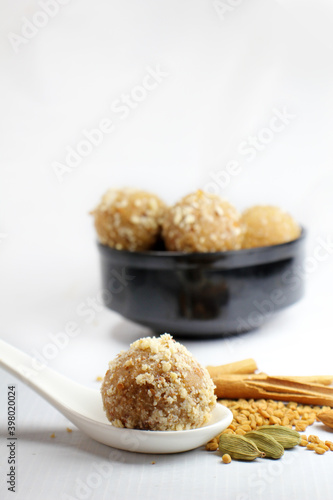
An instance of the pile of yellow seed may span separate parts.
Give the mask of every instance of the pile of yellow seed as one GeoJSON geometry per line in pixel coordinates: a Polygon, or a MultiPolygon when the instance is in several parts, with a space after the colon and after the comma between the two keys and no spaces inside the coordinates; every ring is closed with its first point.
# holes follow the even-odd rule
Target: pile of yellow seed
{"type": "Polygon", "coordinates": [[[318,436],[314,435],[309,435],[309,437],[305,436],[307,435],[302,435],[301,438],[302,438],[299,444],[301,446],[305,447],[310,450],[314,450],[317,454],[324,454],[325,452],[330,450],[333,451],[333,442],[329,441],[325,441],[320,440],[318,436]]]}
{"type": "MultiPolygon", "coordinates": [[[[222,433],[226,433],[244,435],[248,432],[254,430],[263,425],[281,425],[293,428],[299,432],[303,432],[317,420],[317,414],[323,411],[332,409],[327,406],[318,406],[304,405],[293,402],[286,403],[263,399],[256,400],[252,399],[248,400],[244,399],[233,400],[227,399],[223,399],[218,401],[233,412],[233,420],[227,429],[207,443],[206,450],[214,451],[218,449],[219,438],[222,433]]],[[[302,436],[301,446],[305,446],[321,454],[329,449],[333,451],[333,444],[329,441],[323,442],[316,436],[310,436],[306,440],[306,436],[302,436]],[[324,451],[316,451],[320,449],[324,451]]]]}

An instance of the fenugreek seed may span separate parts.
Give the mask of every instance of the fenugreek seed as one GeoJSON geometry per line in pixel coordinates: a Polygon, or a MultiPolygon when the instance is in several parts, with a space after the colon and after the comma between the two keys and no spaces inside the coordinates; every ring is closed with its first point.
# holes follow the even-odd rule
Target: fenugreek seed
{"type": "Polygon", "coordinates": [[[216,443],[211,442],[206,444],[206,450],[211,451],[216,451],[218,448],[218,444],[216,443]]]}
{"type": "Polygon", "coordinates": [[[239,428],[245,431],[246,432],[248,432],[252,430],[250,425],[247,424],[243,425],[239,428]]]}
{"type": "Polygon", "coordinates": [[[289,408],[288,410],[287,408],[286,415],[291,419],[295,418],[294,411],[293,409],[289,408]]]}
{"type": "Polygon", "coordinates": [[[318,436],[314,435],[309,435],[308,440],[308,442],[312,443],[316,443],[318,444],[320,440],[318,436]]]}
{"type": "Polygon", "coordinates": [[[308,441],[306,440],[308,440],[306,435],[304,434],[305,435],[301,435],[301,439],[304,440],[308,441]]]}
{"type": "Polygon", "coordinates": [[[322,448],[318,446],[316,446],[314,450],[316,453],[321,455],[325,453],[325,450],[322,448]]]}
{"type": "Polygon", "coordinates": [[[329,441],[325,441],[325,445],[329,447],[332,452],[333,450],[333,442],[329,441]]]}
{"type": "Polygon", "coordinates": [[[231,429],[228,428],[224,430],[222,434],[234,434],[235,431],[231,429]]]}
{"type": "Polygon", "coordinates": [[[289,425],[289,418],[286,416],[284,416],[282,420],[282,425],[284,426],[289,425]]]}
{"type": "Polygon", "coordinates": [[[308,443],[308,441],[306,440],[301,439],[300,444],[299,442],[299,446],[307,447],[308,443]]]}
{"type": "Polygon", "coordinates": [[[329,451],[329,447],[324,444],[326,443],[320,442],[317,446],[325,450],[325,451],[329,451]]]}
{"type": "Polygon", "coordinates": [[[241,436],[246,434],[246,431],[241,428],[237,428],[239,429],[236,429],[235,433],[236,435],[240,435],[241,436]]]}
{"type": "Polygon", "coordinates": [[[307,449],[312,450],[314,450],[316,446],[314,443],[308,443],[307,445],[307,449]]]}
{"type": "Polygon", "coordinates": [[[267,400],[262,398],[255,401],[257,402],[254,402],[258,405],[267,405],[267,400]]]}
{"type": "Polygon", "coordinates": [[[261,414],[263,418],[265,418],[269,419],[270,416],[268,412],[267,414],[267,411],[261,408],[258,409],[258,410],[260,414],[261,414]]]}
{"type": "Polygon", "coordinates": [[[220,436],[219,445],[219,449],[222,455],[229,454],[232,459],[246,460],[251,461],[258,457],[263,457],[266,455],[258,449],[254,443],[244,437],[239,435],[234,435],[224,434],[220,436]]]}
{"type": "Polygon", "coordinates": [[[222,457],[222,461],[226,464],[231,463],[232,459],[230,455],[228,454],[224,454],[222,457]]]}
{"type": "Polygon", "coordinates": [[[273,415],[271,415],[269,419],[270,424],[275,425],[273,424],[281,425],[281,419],[273,415]]]}
{"type": "Polygon", "coordinates": [[[300,432],[304,432],[306,430],[307,426],[307,422],[297,421],[295,425],[295,427],[296,431],[300,432]]]}

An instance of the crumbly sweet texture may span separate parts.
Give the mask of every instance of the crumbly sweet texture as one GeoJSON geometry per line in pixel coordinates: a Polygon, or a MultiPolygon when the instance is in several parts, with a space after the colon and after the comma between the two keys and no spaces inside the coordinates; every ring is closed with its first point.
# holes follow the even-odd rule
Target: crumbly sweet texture
{"type": "Polygon", "coordinates": [[[165,208],[165,203],[155,195],[147,192],[130,188],[122,189],[110,189],[104,195],[99,205],[92,211],[95,221],[95,226],[100,242],[118,250],[141,251],[148,250],[154,246],[161,232],[161,218],[165,208]]]}
{"type": "Polygon", "coordinates": [[[253,206],[244,212],[242,216],[242,221],[244,233],[243,243],[242,248],[253,248],[279,244],[294,240],[300,236],[301,229],[295,220],[290,215],[279,208],[274,206],[253,206]]]}
{"type": "Polygon", "coordinates": [[[162,234],[167,250],[189,252],[209,252],[241,249],[242,235],[240,216],[236,209],[229,203],[218,196],[199,190],[186,196],[173,206],[166,210],[163,220],[162,227],[163,225],[162,234]]]}
{"type": "Polygon", "coordinates": [[[131,345],[128,351],[122,352],[110,363],[101,388],[102,397],[107,417],[114,426],[121,427],[151,430],[182,430],[196,428],[201,426],[208,422],[212,410],[215,406],[216,400],[214,393],[214,385],[206,369],[202,367],[189,351],[181,344],[174,341],[171,335],[165,334],[158,338],[147,337],[138,340],[131,345]]]}

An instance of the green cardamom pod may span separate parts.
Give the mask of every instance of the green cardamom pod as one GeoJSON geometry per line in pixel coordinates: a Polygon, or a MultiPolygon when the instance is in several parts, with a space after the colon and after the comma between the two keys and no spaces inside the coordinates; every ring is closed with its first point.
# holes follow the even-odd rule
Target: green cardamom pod
{"type": "Polygon", "coordinates": [[[222,455],[229,454],[232,459],[241,460],[253,460],[258,457],[264,457],[265,453],[259,450],[255,444],[251,441],[247,439],[243,436],[234,434],[221,434],[219,441],[219,449],[222,455]]]}
{"type": "Polygon", "coordinates": [[[292,448],[300,443],[301,439],[301,435],[296,431],[287,427],[278,425],[265,425],[258,428],[257,427],[257,431],[263,433],[272,437],[286,449],[292,448]]]}
{"type": "Polygon", "coordinates": [[[284,453],[284,447],[275,439],[271,436],[262,432],[255,431],[251,431],[246,433],[244,437],[251,440],[257,447],[260,451],[264,452],[267,458],[279,459],[284,453]]]}

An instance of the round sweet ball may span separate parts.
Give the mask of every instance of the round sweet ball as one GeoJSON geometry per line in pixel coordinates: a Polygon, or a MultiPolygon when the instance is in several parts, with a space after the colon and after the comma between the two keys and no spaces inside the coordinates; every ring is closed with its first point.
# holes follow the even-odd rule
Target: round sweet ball
{"type": "Polygon", "coordinates": [[[100,242],[118,250],[141,251],[148,250],[154,246],[161,232],[161,217],[165,209],[165,204],[155,195],[144,191],[128,188],[123,189],[109,189],[103,196],[99,205],[92,211],[95,221],[95,226],[100,242]]]}
{"type": "Polygon", "coordinates": [[[242,235],[240,219],[240,215],[232,205],[218,196],[199,190],[186,196],[173,206],[166,210],[162,224],[162,234],[167,250],[173,251],[194,252],[210,252],[232,250],[236,250],[241,248],[242,235]]]}
{"type": "Polygon", "coordinates": [[[291,216],[280,208],[273,206],[255,206],[246,210],[242,216],[242,220],[244,235],[242,248],[248,248],[261,247],[279,244],[291,241],[296,239],[300,236],[301,228],[291,216]]]}
{"type": "Polygon", "coordinates": [[[111,363],[102,383],[101,392],[107,417],[113,426],[149,430],[182,430],[196,428],[201,426],[208,422],[212,410],[215,406],[216,400],[214,393],[214,385],[208,373],[184,346],[174,341],[171,335],[165,334],[160,337],[148,337],[140,339],[133,343],[128,350],[119,354],[111,363]]]}

